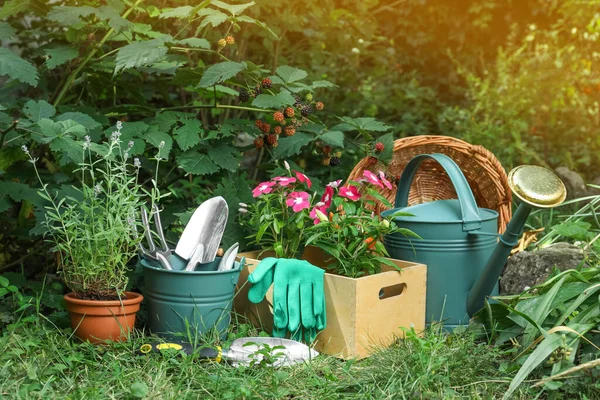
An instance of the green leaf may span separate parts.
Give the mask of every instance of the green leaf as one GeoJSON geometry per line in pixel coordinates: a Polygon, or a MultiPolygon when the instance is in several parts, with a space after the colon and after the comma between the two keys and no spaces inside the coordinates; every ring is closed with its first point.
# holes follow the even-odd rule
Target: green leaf
{"type": "Polygon", "coordinates": [[[307,77],[307,72],[294,67],[289,66],[281,66],[277,68],[276,73],[282,80],[286,84],[301,80],[307,77]]]}
{"type": "Polygon", "coordinates": [[[331,82],[326,80],[317,80],[319,81],[314,81],[310,86],[311,89],[337,87],[339,86],[331,82]]]}
{"type": "Polygon", "coordinates": [[[7,22],[0,22],[0,40],[4,40],[9,39],[13,37],[16,37],[16,32],[14,28],[7,22]]]}
{"type": "Polygon", "coordinates": [[[86,114],[79,112],[69,112],[62,114],[54,119],[57,121],[65,121],[70,120],[74,121],[83,126],[88,130],[92,130],[101,126],[101,124],[90,116],[86,114]]]}
{"type": "Polygon", "coordinates": [[[148,394],[149,390],[148,386],[144,383],[139,381],[132,384],[130,390],[131,388],[131,395],[136,398],[143,398],[148,394]]]}
{"type": "Polygon", "coordinates": [[[45,118],[50,118],[54,116],[56,112],[55,108],[50,104],[44,100],[40,100],[36,103],[34,100],[30,100],[24,105],[23,111],[29,118],[32,122],[36,123],[45,118]]]}
{"type": "Polygon", "coordinates": [[[109,26],[115,30],[116,32],[120,32],[132,29],[134,26],[134,24],[121,16],[119,11],[111,6],[107,5],[108,6],[101,6],[96,13],[99,19],[106,20],[107,18],[109,26]]]}
{"type": "Polygon", "coordinates": [[[85,17],[95,13],[96,9],[90,6],[83,6],[79,7],[69,6],[56,6],[48,13],[47,18],[50,20],[58,23],[64,26],[71,26],[76,24],[82,21],[80,17],[85,17]]]}
{"type": "Polygon", "coordinates": [[[159,18],[164,19],[171,18],[186,19],[190,17],[194,8],[188,5],[189,6],[184,6],[173,8],[163,8],[159,18]]]}
{"type": "Polygon", "coordinates": [[[201,122],[195,119],[185,120],[183,126],[176,128],[174,131],[175,140],[180,148],[185,151],[200,143],[199,133],[203,131],[201,127],[201,122]]]}
{"type": "Polygon", "coordinates": [[[134,42],[119,49],[116,57],[115,74],[122,70],[150,65],[157,62],[165,57],[168,49],[164,44],[164,41],[160,39],[153,39],[151,40],[134,42]]]}
{"type": "Polygon", "coordinates": [[[221,142],[216,145],[209,147],[207,152],[210,157],[215,164],[222,168],[233,172],[238,169],[239,161],[239,151],[229,143],[221,142]]]}
{"type": "Polygon", "coordinates": [[[393,156],[394,141],[394,137],[393,133],[388,133],[378,138],[376,142],[381,142],[384,146],[384,150],[380,153],[376,156],[386,164],[392,160],[393,156]]]}
{"type": "Polygon", "coordinates": [[[552,230],[559,235],[567,238],[571,238],[577,240],[586,240],[591,224],[586,222],[580,221],[575,222],[567,222],[557,225],[553,226],[552,230]]]}
{"type": "Polygon", "coordinates": [[[50,144],[50,149],[57,153],[61,155],[60,164],[65,165],[72,162],[75,163],[79,163],[83,162],[84,151],[83,150],[82,143],[75,141],[69,137],[60,137],[53,140],[50,144]]]}
{"type": "Polygon", "coordinates": [[[0,198],[9,197],[15,202],[19,202],[23,200],[27,200],[31,202],[37,197],[37,190],[33,188],[26,184],[10,181],[0,181],[0,198]]]}
{"type": "Polygon", "coordinates": [[[378,121],[374,118],[370,117],[355,118],[347,117],[340,117],[341,120],[359,130],[378,132],[384,132],[389,130],[392,126],[387,125],[382,122],[378,121]]]}
{"type": "Polygon", "coordinates": [[[243,15],[245,16],[240,16],[236,18],[237,23],[238,22],[244,22],[251,23],[260,27],[270,33],[275,40],[279,40],[279,36],[269,27],[263,22],[255,19],[251,17],[247,16],[243,15]]]}
{"type": "Polygon", "coordinates": [[[235,16],[235,15],[239,15],[248,8],[256,4],[252,1],[248,3],[236,5],[228,4],[224,2],[217,0],[212,0],[210,5],[223,9],[227,11],[232,15],[235,16]]]}
{"type": "Polygon", "coordinates": [[[199,175],[204,175],[211,174],[219,170],[219,167],[212,162],[208,155],[199,153],[195,151],[189,151],[177,157],[177,162],[178,166],[186,172],[190,174],[199,175]]]}
{"type": "Polygon", "coordinates": [[[15,79],[21,82],[26,83],[32,86],[36,86],[39,79],[38,71],[32,64],[18,56],[10,50],[5,48],[0,48],[0,75],[5,75],[12,79],[15,79]]]}
{"type": "Polygon", "coordinates": [[[156,7],[157,6],[151,5],[146,8],[146,11],[151,18],[154,18],[160,15],[160,10],[156,7]]]}
{"type": "Polygon", "coordinates": [[[198,35],[200,30],[204,27],[210,24],[214,27],[218,26],[225,22],[229,17],[228,15],[220,11],[208,8],[203,8],[198,13],[199,16],[204,17],[202,21],[198,27],[196,31],[196,36],[198,35]]]}
{"type": "Polygon", "coordinates": [[[226,94],[234,96],[238,96],[239,92],[238,92],[235,90],[225,86],[221,85],[215,85],[215,89],[217,92],[226,94]]]}
{"type": "Polygon", "coordinates": [[[333,146],[343,148],[344,146],[344,133],[340,131],[328,131],[318,137],[321,140],[333,146]]]}
{"type": "Polygon", "coordinates": [[[303,132],[298,132],[293,136],[281,138],[278,143],[278,146],[274,149],[273,153],[275,158],[280,159],[293,156],[300,153],[302,148],[312,142],[315,138],[311,135],[303,132]]]}
{"type": "Polygon", "coordinates": [[[177,41],[178,44],[187,45],[191,47],[205,49],[210,49],[210,44],[207,39],[201,38],[189,38],[177,41]]]}
{"type": "Polygon", "coordinates": [[[17,15],[23,12],[32,12],[37,15],[40,16],[46,15],[48,11],[48,6],[46,0],[9,0],[3,3],[5,4],[0,8],[0,19],[4,19],[12,16],[17,15]]]}
{"type": "Polygon", "coordinates": [[[170,151],[172,147],[173,143],[172,137],[169,134],[155,130],[151,132],[147,135],[145,137],[146,142],[152,145],[158,149],[160,149],[157,156],[164,159],[168,159],[170,151]],[[164,145],[161,149],[161,142],[164,142],[164,145]]]}
{"type": "Polygon", "coordinates": [[[213,85],[224,81],[233,77],[238,73],[245,69],[245,65],[241,63],[228,61],[226,62],[219,63],[211,66],[206,70],[201,79],[198,87],[208,87],[213,85]]]}
{"type": "Polygon", "coordinates": [[[286,92],[281,92],[277,95],[265,94],[260,94],[253,100],[252,105],[256,107],[268,109],[275,109],[284,107],[295,103],[295,99],[290,93],[286,92]]]}
{"type": "Polygon", "coordinates": [[[46,60],[45,64],[49,69],[53,69],[67,62],[72,60],[78,56],[79,52],[77,47],[67,46],[56,46],[58,47],[44,49],[45,54],[50,57],[46,60]]]}

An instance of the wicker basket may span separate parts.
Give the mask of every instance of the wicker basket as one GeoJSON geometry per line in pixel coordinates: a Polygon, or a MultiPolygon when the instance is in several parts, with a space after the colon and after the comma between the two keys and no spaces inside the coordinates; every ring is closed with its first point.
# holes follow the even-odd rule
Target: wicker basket
{"type": "MultiPolygon", "coordinates": [[[[452,158],[459,166],[467,179],[476,199],[478,206],[494,210],[499,213],[498,228],[499,233],[503,232],[511,217],[511,193],[508,183],[506,172],[494,155],[482,146],[472,145],[456,138],[444,136],[415,136],[396,140],[394,144],[394,150],[393,159],[386,168],[380,163],[369,166],[369,157],[360,161],[351,172],[348,180],[357,180],[361,178],[365,169],[377,173],[384,168],[387,175],[393,177],[395,182],[399,178],[407,163],[416,155],[423,154],[442,153],[452,158]]],[[[439,200],[456,198],[456,193],[450,180],[438,163],[433,160],[426,160],[421,165],[413,181],[409,195],[409,205],[439,200]]],[[[393,190],[379,189],[380,193],[384,196],[393,204],[395,199],[396,187],[394,183],[393,190]]],[[[378,214],[388,208],[376,200],[376,206],[374,211],[378,214]]]]}

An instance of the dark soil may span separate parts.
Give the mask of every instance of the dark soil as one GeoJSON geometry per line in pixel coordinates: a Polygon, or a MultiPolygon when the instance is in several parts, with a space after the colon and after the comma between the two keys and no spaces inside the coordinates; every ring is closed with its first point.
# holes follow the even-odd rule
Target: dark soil
{"type": "Polygon", "coordinates": [[[87,293],[74,293],[74,297],[78,299],[87,300],[92,300],[109,301],[122,299],[120,300],[126,300],[129,298],[124,294],[120,297],[113,293],[109,294],[87,293]]]}

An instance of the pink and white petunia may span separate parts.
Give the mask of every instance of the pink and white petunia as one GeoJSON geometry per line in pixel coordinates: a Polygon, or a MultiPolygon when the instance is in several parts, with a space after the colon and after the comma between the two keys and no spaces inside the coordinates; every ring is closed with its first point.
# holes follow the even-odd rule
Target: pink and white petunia
{"type": "Polygon", "coordinates": [[[333,187],[329,186],[326,186],[325,191],[320,201],[324,203],[326,207],[329,207],[331,204],[334,193],[334,191],[333,187]]]}
{"type": "Polygon", "coordinates": [[[386,179],[385,174],[383,171],[380,171],[379,174],[380,181],[384,184],[387,189],[392,190],[392,184],[386,179]]]}
{"type": "Polygon", "coordinates": [[[327,187],[336,188],[338,188],[342,181],[343,180],[338,180],[330,182],[327,185],[327,187]]]}
{"type": "Polygon", "coordinates": [[[347,198],[352,201],[356,201],[360,199],[361,195],[356,187],[351,185],[347,185],[339,189],[339,192],[340,196],[347,198]]]}
{"type": "Polygon", "coordinates": [[[323,205],[319,206],[318,204],[317,206],[313,207],[309,215],[313,220],[314,225],[316,225],[323,221],[327,221],[327,217],[325,215],[327,207],[323,205]],[[323,216],[325,216],[325,220],[323,220],[323,216]],[[316,212],[318,211],[319,213],[316,212]]]}
{"type": "Polygon", "coordinates": [[[280,186],[284,187],[292,183],[294,183],[296,182],[296,178],[291,177],[287,177],[279,176],[280,177],[275,177],[271,180],[278,182],[280,186]]]}
{"type": "Polygon", "coordinates": [[[286,200],[286,204],[293,209],[294,212],[298,212],[304,209],[308,209],[310,207],[309,196],[308,192],[293,192],[288,195],[286,200]]]}
{"type": "Polygon", "coordinates": [[[367,180],[369,182],[372,184],[380,187],[383,188],[383,186],[382,184],[377,177],[377,176],[370,171],[369,170],[365,170],[363,173],[363,175],[367,180]]]}
{"type": "Polygon", "coordinates": [[[299,182],[300,181],[302,183],[306,183],[307,187],[310,189],[312,184],[311,180],[304,174],[300,172],[296,171],[293,171],[295,174],[299,182]]]}
{"type": "Polygon", "coordinates": [[[275,182],[262,182],[252,191],[253,193],[253,197],[257,197],[263,194],[267,194],[271,192],[273,190],[272,187],[277,183],[275,182]]]}

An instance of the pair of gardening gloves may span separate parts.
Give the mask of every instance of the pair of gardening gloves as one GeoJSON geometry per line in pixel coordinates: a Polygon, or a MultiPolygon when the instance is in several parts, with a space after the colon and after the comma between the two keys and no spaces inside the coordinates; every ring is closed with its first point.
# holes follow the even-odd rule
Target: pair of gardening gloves
{"type": "Polygon", "coordinates": [[[248,279],[253,285],[249,290],[248,299],[254,303],[260,303],[264,298],[269,288],[273,283],[273,306],[274,316],[273,337],[286,337],[288,330],[293,340],[301,341],[303,337],[305,342],[309,343],[313,342],[318,332],[326,327],[326,312],[324,290],[324,270],[315,266],[304,260],[271,258],[263,259],[253,273],[249,275],[248,279]]]}

